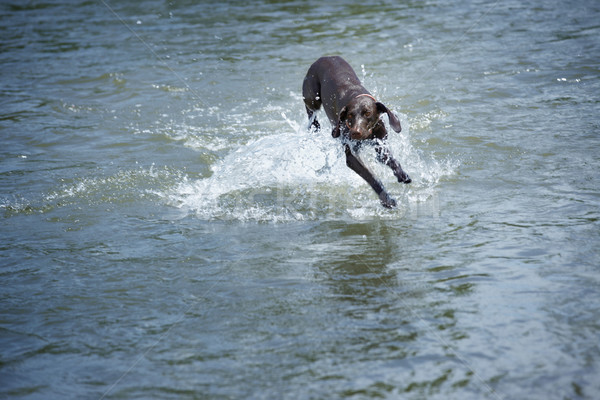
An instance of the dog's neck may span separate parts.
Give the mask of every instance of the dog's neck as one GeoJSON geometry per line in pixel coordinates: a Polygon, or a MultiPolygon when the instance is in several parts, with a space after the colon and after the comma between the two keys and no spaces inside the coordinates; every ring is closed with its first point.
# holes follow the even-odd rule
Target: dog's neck
{"type": "Polygon", "coordinates": [[[372,95],[368,94],[360,94],[355,97],[357,98],[363,96],[369,97],[370,98],[375,101],[377,101],[372,95]]]}

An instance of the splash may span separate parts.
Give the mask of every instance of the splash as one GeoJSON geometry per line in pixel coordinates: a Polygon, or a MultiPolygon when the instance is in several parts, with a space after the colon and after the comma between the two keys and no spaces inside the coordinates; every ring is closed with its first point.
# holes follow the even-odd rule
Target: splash
{"type": "Polygon", "coordinates": [[[408,133],[390,135],[389,146],[413,179],[413,183],[409,185],[398,184],[390,169],[376,162],[374,150],[366,145],[359,155],[365,163],[382,181],[391,195],[397,199],[399,207],[393,210],[383,208],[367,183],[345,165],[345,157],[339,142],[324,130],[315,133],[306,130],[304,123],[291,119],[282,111],[284,131],[276,134],[265,134],[237,147],[211,167],[212,175],[204,179],[182,181],[168,196],[168,203],[202,219],[271,222],[281,222],[326,219],[341,219],[400,218],[421,202],[425,202],[435,196],[436,185],[442,177],[454,174],[458,164],[450,161],[440,162],[431,157],[426,157],[410,144],[408,133]]]}

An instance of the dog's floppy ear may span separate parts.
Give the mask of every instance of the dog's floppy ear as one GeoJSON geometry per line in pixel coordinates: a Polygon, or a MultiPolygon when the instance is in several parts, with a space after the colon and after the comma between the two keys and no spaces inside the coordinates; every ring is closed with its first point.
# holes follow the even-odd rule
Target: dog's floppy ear
{"type": "Polygon", "coordinates": [[[392,112],[383,104],[377,101],[376,105],[379,112],[385,112],[388,116],[390,125],[394,130],[396,132],[401,132],[401,126],[400,122],[393,112],[392,112]]]}
{"type": "Polygon", "coordinates": [[[341,133],[341,128],[343,125],[343,121],[345,121],[347,117],[347,107],[343,107],[339,115],[339,117],[337,123],[332,132],[332,136],[335,138],[339,137],[341,133]]]}

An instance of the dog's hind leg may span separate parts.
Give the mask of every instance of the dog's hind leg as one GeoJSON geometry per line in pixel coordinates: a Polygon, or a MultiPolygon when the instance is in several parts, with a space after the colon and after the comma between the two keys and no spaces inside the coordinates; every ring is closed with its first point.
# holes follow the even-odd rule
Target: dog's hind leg
{"type": "Polygon", "coordinates": [[[322,104],[320,90],[320,83],[313,73],[309,71],[303,82],[302,90],[303,98],[309,121],[308,130],[320,131],[320,125],[316,118],[315,112],[320,109],[322,104]]]}
{"type": "Polygon", "coordinates": [[[308,131],[313,130],[317,133],[320,129],[320,124],[318,121],[316,117],[316,112],[312,110],[307,106],[306,105],[306,109],[308,117],[309,122],[308,127],[308,131]]]}

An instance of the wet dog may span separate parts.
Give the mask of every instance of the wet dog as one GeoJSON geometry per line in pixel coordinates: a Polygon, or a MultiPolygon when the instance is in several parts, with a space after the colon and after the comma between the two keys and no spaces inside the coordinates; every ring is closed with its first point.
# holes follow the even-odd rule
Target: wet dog
{"type": "Polygon", "coordinates": [[[382,184],[361,162],[353,152],[364,140],[373,139],[378,161],[390,167],[400,183],[410,183],[411,179],[402,169],[399,162],[395,160],[386,144],[387,132],[383,122],[379,117],[384,113],[388,115],[390,126],[397,132],[401,131],[400,121],[385,105],[375,99],[363,86],[351,66],[342,57],[321,57],[311,65],[303,82],[303,96],[309,120],[309,128],[320,129],[320,125],[314,113],[322,106],[333,127],[332,134],[334,138],[341,137],[344,146],[347,166],[363,178],[373,189],[379,197],[382,205],[389,208],[397,206],[395,200],[389,196],[382,184]]]}

